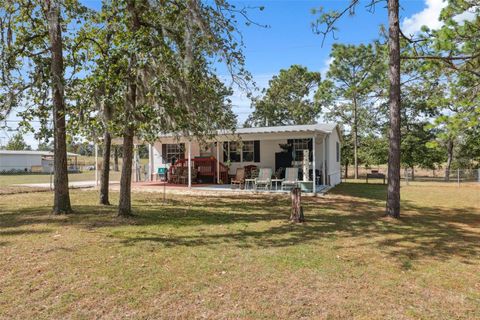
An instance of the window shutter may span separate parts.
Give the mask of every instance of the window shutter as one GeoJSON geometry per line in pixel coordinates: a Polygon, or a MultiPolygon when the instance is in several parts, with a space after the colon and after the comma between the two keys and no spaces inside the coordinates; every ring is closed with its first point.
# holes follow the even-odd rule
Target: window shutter
{"type": "Polygon", "coordinates": [[[296,157],[295,156],[295,151],[293,143],[293,139],[287,139],[288,148],[288,152],[289,152],[292,159],[292,161],[294,161],[296,157]]]}
{"type": "Polygon", "coordinates": [[[311,137],[309,140],[308,138],[308,143],[309,157],[309,161],[313,161],[313,140],[311,137]]]}
{"type": "Polygon", "coordinates": [[[259,140],[255,140],[254,143],[254,162],[258,163],[259,161],[260,163],[260,142],[259,140]]]}
{"type": "Polygon", "coordinates": [[[181,159],[186,159],[185,153],[186,151],[185,147],[185,143],[180,143],[179,145],[181,152],[181,159]]]}
{"type": "Polygon", "coordinates": [[[224,142],[223,145],[223,161],[221,162],[225,162],[228,161],[229,157],[228,159],[228,142],[224,142]]]}
{"type": "Polygon", "coordinates": [[[166,144],[162,144],[162,164],[166,164],[167,162],[166,158],[167,160],[167,149],[166,151],[167,147],[166,144]]]}

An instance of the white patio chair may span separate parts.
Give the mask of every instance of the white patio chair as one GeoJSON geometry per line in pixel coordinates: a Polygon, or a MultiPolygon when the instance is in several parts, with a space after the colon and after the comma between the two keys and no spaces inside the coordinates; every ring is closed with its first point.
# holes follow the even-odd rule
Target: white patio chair
{"type": "Polygon", "coordinates": [[[285,176],[285,180],[282,183],[282,190],[285,190],[285,187],[290,187],[290,189],[297,186],[298,180],[298,168],[292,167],[290,168],[286,168],[285,176]]]}
{"type": "Polygon", "coordinates": [[[272,182],[271,181],[272,173],[272,169],[270,168],[261,168],[260,167],[258,176],[255,180],[255,189],[256,191],[259,187],[263,187],[266,190],[270,190],[272,182]]]}

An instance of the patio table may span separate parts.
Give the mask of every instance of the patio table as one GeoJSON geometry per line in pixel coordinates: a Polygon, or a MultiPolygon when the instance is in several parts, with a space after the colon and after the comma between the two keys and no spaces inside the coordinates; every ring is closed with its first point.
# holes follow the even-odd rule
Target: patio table
{"type": "Polygon", "coordinates": [[[302,192],[314,192],[313,187],[314,189],[314,185],[313,181],[299,181],[298,184],[302,192]]]}
{"type": "Polygon", "coordinates": [[[281,187],[281,182],[285,181],[283,180],[285,179],[271,179],[272,184],[272,188],[275,187],[276,192],[278,189],[279,184],[281,187]]]}
{"type": "Polygon", "coordinates": [[[250,185],[251,183],[251,188],[253,191],[255,183],[255,179],[245,179],[245,184],[244,189],[247,190],[248,190],[249,183],[250,185]]]}

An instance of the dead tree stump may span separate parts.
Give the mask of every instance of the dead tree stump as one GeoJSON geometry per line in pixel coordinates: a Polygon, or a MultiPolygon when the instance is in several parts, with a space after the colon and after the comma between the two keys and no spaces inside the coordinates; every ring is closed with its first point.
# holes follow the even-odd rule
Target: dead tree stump
{"type": "Polygon", "coordinates": [[[291,190],[292,209],[291,210],[290,221],[295,222],[293,223],[305,222],[305,220],[303,212],[303,208],[301,205],[301,189],[297,187],[296,187],[291,190]]]}

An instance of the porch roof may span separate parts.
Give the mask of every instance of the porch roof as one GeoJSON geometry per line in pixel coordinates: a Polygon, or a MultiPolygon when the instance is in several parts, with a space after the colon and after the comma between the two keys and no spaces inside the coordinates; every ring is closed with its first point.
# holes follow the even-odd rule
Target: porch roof
{"type": "MultiPolygon", "coordinates": [[[[299,125],[271,126],[267,127],[258,127],[242,128],[238,128],[234,130],[227,130],[223,129],[217,130],[217,136],[239,135],[252,134],[257,134],[294,133],[322,133],[327,134],[339,129],[337,124],[333,123],[315,123],[317,124],[299,125]]],[[[164,134],[159,134],[158,138],[165,138],[177,136],[169,133],[162,133],[164,134]]],[[[184,135],[177,135],[181,137],[184,135]]]]}
{"type": "Polygon", "coordinates": [[[295,133],[312,132],[331,133],[338,125],[331,123],[315,123],[317,124],[299,125],[273,126],[267,127],[238,128],[233,132],[229,130],[219,130],[218,133],[219,135],[236,133],[239,134],[247,134],[270,133],[295,133]]]}
{"type": "MultiPolygon", "coordinates": [[[[238,128],[232,131],[223,129],[217,130],[216,137],[222,137],[221,140],[233,135],[260,135],[264,137],[271,136],[277,134],[281,135],[284,137],[290,134],[295,134],[299,135],[306,134],[313,134],[317,133],[324,134],[330,134],[336,129],[341,140],[340,127],[335,123],[315,123],[317,124],[297,125],[274,126],[264,127],[238,128]]],[[[157,138],[162,139],[162,138],[171,139],[176,139],[179,141],[187,140],[189,135],[166,133],[160,133],[157,138]]],[[[122,140],[121,138],[112,139],[112,144],[121,144],[122,140]]],[[[135,137],[134,144],[142,144],[143,142],[135,137]]]]}

